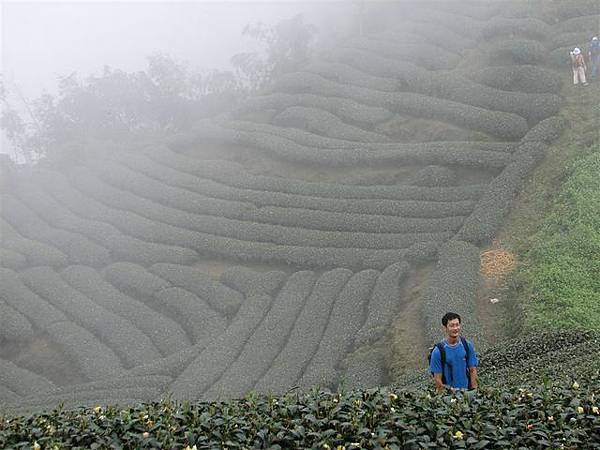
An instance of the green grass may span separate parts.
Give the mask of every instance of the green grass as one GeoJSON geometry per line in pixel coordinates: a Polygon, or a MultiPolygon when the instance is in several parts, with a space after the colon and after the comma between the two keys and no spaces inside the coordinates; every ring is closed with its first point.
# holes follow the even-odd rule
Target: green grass
{"type": "Polygon", "coordinates": [[[563,185],[554,208],[544,221],[541,230],[533,236],[531,248],[525,255],[524,267],[526,327],[540,328],[544,327],[577,328],[600,330],[600,146],[595,146],[590,155],[578,161],[574,166],[572,173],[563,185]]]}

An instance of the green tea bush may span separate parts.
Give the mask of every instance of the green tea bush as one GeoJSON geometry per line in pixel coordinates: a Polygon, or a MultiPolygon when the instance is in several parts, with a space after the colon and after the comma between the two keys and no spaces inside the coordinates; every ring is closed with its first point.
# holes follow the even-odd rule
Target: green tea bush
{"type": "Polygon", "coordinates": [[[509,91],[532,93],[548,93],[559,94],[563,80],[559,75],[552,71],[533,65],[513,65],[511,66],[487,67],[473,72],[469,72],[468,76],[475,81],[494,88],[509,91]]]}
{"type": "Polygon", "coordinates": [[[286,273],[279,271],[270,271],[265,273],[257,272],[243,266],[235,266],[224,271],[220,277],[220,282],[226,286],[236,290],[247,296],[256,293],[265,293],[273,295],[280,289],[286,278],[286,273]]]}
{"type": "MultiPolygon", "coordinates": [[[[408,63],[402,63],[358,50],[340,49],[331,54],[334,60],[354,67],[355,71],[346,71],[339,73],[336,80],[347,84],[362,83],[369,83],[371,89],[378,90],[379,77],[387,77],[397,81],[398,87],[394,90],[415,92],[471,105],[491,110],[518,114],[530,121],[535,122],[557,113],[560,106],[560,98],[555,95],[514,93],[485,86],[458,75],[446,73],[436,73],[424,70],[408,63]],[[357,76],[356,70],[378,76],[376,78],[366,78],[362,76],[357,76]]],[[[386,89],[390,89],[393,85],[389,82],[383,85],[386,89]]],[[[497,134],[490,132],[493,136],[497,134]]]]}
{"type": "MultiPolygon", "coordinates": [[[[270,308],[272,303],[272,296],[259,287],[250,287],[249,292],[238,313],[234,318],[224,333],[218,336],[201,351],[178,375],[169,388],[174,398],[183,399],[199,399],[212,385],[218,381],[225,371],[237,358],[245,344],[270,308]]],[[[271,279],[271,283],[276,282],[279,286],[282,278],[281,273],[271,272],[266,276],[271,279]]],[[[264,281],[254,277],[256,285],[264,284],[264,281]]]]}
{"type": "MultiPolygon", "coordinates": [[[[480,337],[481,331],[475,317],[475,305],[480,277],[479,273],[480,265],[479,249],[470,243],[458,240],[452,240],[440,246],[439,257],[436,268],[429,280],[422,297],[425,321],[425,330],[428,341],[432,343],[439,341],[441,337],[441,318],[447,311],[452,311],[469,318],[465,325],[465,334],[471,339],[480,337]]],[[[478,346],[484,342],[477,342],[478,346]]]]}
{"type": "Polygon", "coordinates": [[[565,20],[556,25],[555,27],[560,33],[575,32],[586,30],[592,33],[596,32],[598,29],[598,25],[600,22],[600,11],[596,14],[589,15],[590,10],[588,10],[585,15],[583,15],[565,20]]]}
{"type": "Polygon", "coordinates": [[[576,389],[568,382],[558,383],[552,387],[532,386],[520,390],[504,391],[492,388],[483,388],[476,393],[433,395],[429,392],[394,389],[371,389],[336,393],[317,391],[306,393],[292,392],[280,397],[253,394],[227,403],[182,403],[166,400],[128,406],[111,406],[69,410],[57,409],[45,413],[18,417],[3,416],[0,428],[0,444],[6,448],[30,448],[36,443],[43,448],[55,446],[77,449],[98,446],[128,448],[182,448],[195,446],[199,449],[227,446],[245,448],[382,448],[416,450],[425,446],[442,449],[473,448],[598,448],[600,416],[597,412],[599,376],[597,368],[576,389]]]}
{"type": "Polygon", "coordinates": [[[406,43],[391,39],[380,39],[376,36],[373,37],[356,37],[348,40],[341,44],[342,47],[355,48],[375,53],[385,57],[389,57],[401,61],[409,61],[420,67],[430,70],[449,70],[455,68],[460,59],[459,55],[437,46],[422,42],[413,44],[406,43]]]}
{"type": "Polygon", "coordinates": [[[389,29],[384,32],[386,37],[389,35],[389,39],[399,39],[404,33],[409,32],[421,36],[421,42],[426,42],[433,43],[447,50],[458,53],[462,53],[466,49],[473,48],[476,44],[475,40],[470,37],[467,37],[448,28],[445,24],[436,24],[424,21],[420,18],[412,18],[408,21],[404,21],[395,24],[389,29]]]}
{"type": "Polygon", "coordinates": [[[418,171],[415,175],[412,183],[419,186],[439,187],[452,185],[456,184],[456,174],[452,169],[441,166],[427,166],[418,171]]]}
{"type": "Polygon", "coordinates": [[[147,242],[142,241],[123,234],[111,225],[97,221],[88,220],[78,217],[49,195],[41,190],[27,186],[25,189],[19,189],[18,195],[23,202],[50,225],[76,233],[80,234],[101,245],[108,250],[113,258],[143,264],[151,264],[159,262],[171,262],[183,264],[194,262],[197,258],[196,252],[190,249],[147,242]]]}
{"type": "MultiPolygon", "coordinates": [[[[463,98],[450,100],[445,99],[434,90],[429,90],[426,95],[409,92],[387,92],[347,85],[331,81],[318,75],[302,72],[297,72],[284,75],[276,80],[271,87],[274,91],[290,93],[299,93],[351,98],[357,102],[384,108],[396,113],[444,121],[467,128],[485,132],[502,139],[514,139],[523,135],[526,130],[527,126],[523,118],[514,114],[465,104],[463,98]]],[[[374,56],[369,58],[379,58],[383,64],[398,65],[396,61],[374,56]]],[[[380,73],[376,68],[372,68],[380,73]]]]}
{"type": "Polygon", "coordinates": [[[366,318],[361,328],[355,338],[355,345],[359,345],[370,344],[383,336],[388,330],[392,320],[397,314],[398,306],[401,302],[400,293],[400,284],[407,275],[409,270],[409,266],[406,262],[402,261],[391,265],[384,270],[378,277],[367,307],[366,318]]]}
{"type": "Polygon", "coordinates": [[[27,266],[27,262],[25,256],[18,252],[8,249],[0,248],[0,266],[14,270],[18,270],[22,269],[27,266]]]}
{"type": "Polygon", "coordinates": [[[346,124],[336,116],[329,112],[315,108],[299,107],[294,106],[287,108],[273,118],[272,123],[284,127],[293,127],[305,130],[314,133],[329,137],[361,142],[388,142],[391,140],[387,136],[377,133],[363,130],[357,127],[346,124]]]}
{"type": "Polygon", "coordinates": [[[291,332],[284,346],[269,368],[256,384],[254,390],[265,393],[269,392],[283,394],[295,386],[297,381],[317,350],[328,323],[334,302],[352,275],[352,271],[345,269],[334,269],[322,274],[316,281],[309,296],[306,300],[304,307],[298,316],[291,332]]]}
{"type": "Polygon", "coordinates": [[[353,275],[337,297],[330,314],[328,324],[323,334],[318,348],[298,381],[298,385],[306,389],[316,385],[326,388],[334,388],[339,381],[339,373],[337,367],[347,352],[351,351],[354,344],[355,335],[359,332],[364,319],[363,312],[368,302],[380,272],[372,270],[366,270],[353,275]]]}
{"type": "Polygon", "coordinates": [[[393,113],[382,107],[365,105],[348,98],[330,97],[319,95],[300,93],[296,94],[284,93],[270,93],[272,94],[250,97],[243,102],[234,112],[237,116],[249,113],[249,112],[270,110],[281,111],[287,108],[296,106],[311,107],[317,108],[330,112],[346,122],[359,126],[371,126],[385,121],[392,117],[393,113]]]}
{"type": "Polygon", "coordinates": [[[535,40],[544,41],[552,35],[552,28],[547,24],[541,20],[534,18],[516,18],[510,19],[499,17],[495,17],[487,22],[482,29],[482,36],[488,40],[495,39],[499,37],[522,37],[535,40]]]}
{"type": "Polygon", "coordinates": [[[458,239],[464,240],[478,245],[490,241],[504,221],[513,201],[527,177],[545,155],[545,145],[536,141],[523,143],[514,155],[513,161],[496,177],[489,184],[487,193],[483,195],[473,213],[466,219],[462,228],[457,235],[458,239]]]}
{"type": "Polygon", "coordinates": [[[430,261],[433,261],[437,259],[439,244],[435,242],[417,242],[408,248],[405,254],[405,259],[410,262],[418,264],[430,261]]]}
{"type": "Polygon", "coordinates": [[[504,65],[519,65],[524,64],[535,65],[544,63],[547,57],[548,53],[543,44],[533,40],[515,39],[511,39],[498,42],[489,49],[488,56],[488,61],[491,66],[504,65]]]}
{"type": "Polygon", "coordinates": [[[149,337],[162,356],[166,356],[179,351],[187,347],[185,343],[187,339],[185,332],[178,323],[149,307],[145,304],[125,294],[103,279],[97,271],[91,268],[83,266],[69,266],[60,273],[61,277],[72,286],[98,305],[122,317],[149,337]]]}
{"type": "Polygon", "coordinates": [[[0,359],[0,386],[5,388],[14,393],[20,397],[28,395],[35,395],[49,390],[54,388],[54,383],[43,377],[29,370],[20,367],[9,361],[4,359],[0,359]]]}
{"type": "Polygon", "coordinates": [[[234,163],[221,160],[204,160],[166,149],[159,151],[148,151],[147,156],[160,164],[174,169],[181,173],[189,174],[202,179],[208,179],[246,191],[251,190],[264,195],[272,192],[303,196],[338,199],[376,199],[399,200],[417,200],[443,202],[448,202],[466,200],[477,200],[485,190],[485,185],[479,184],[440,188],[421,187],[406,185],[352,185],[318,182],[311,182],[290,179],[284,180],[278,177],[250,174],[234,163]]]}
{"type": "Polygon", "coordinates": [[[68,257],[62,252],[55,247],[49,245],[36,240],[28,239],[22,236],[6,221],[0,218],[0,228],[2,231],[0,234],[0,241],[4,249],[15,251],[20,253],[26,257],[27,263],[31,266],[35,266],[39,265],[57,267],[68,265],[68,257]]]}
{"type": "Polygon", "coordinates": [[[29,340],[34,334],[32,326],[27,318],[0,298],[0,342],[7,341],[29,340]]]}
{"type": "Polygon", "coordinates": [[[31,290],[68,316],[72,322],[92,333],[105,345],[120,358],[124,367],[129,368],[160,356],[157,350],[147,336],[139,330],[132,326],[130,322],[98,305],[71,287],[65,282],[51,269],[46,267],[30,268],[20,273],[20,278],[31,290]]]}
{"type": "Polygon", "coordinates": [[[0,199],[3,206],[2,211],[2,217],[26,237],[33,240],[37,240],[60,249],[68,255],[71,262],[98,267],[110,263],[110,255],[107,249],[101,246],[79,234],[52,227],[40,219],[34,212],[13,196],[8,194],[3,194],[0,199]]]}
{"type": "Polygon", "coordinates": [[[294,324],[314,286],[316,277],[312,271],[301,271],[293,274],[288,278],[276,297],[270,309],[260,324],[245,344],[244,350],[238,357],[234,363],[229,366],[221,378],[204,394],[203,398],[234,398],[239,397],[250,391],[272,364],[282,348],[293,328],[294,324]]]}
{"type": "Polygon", "coordinates": [[[210,307],[205,300],[188,291],[178,287],[174,287],[164,289],[154,294],[157,303],[161,304],[162,307],[169,310],[172,315],[186,332],[193,344],[206,345],[209,341],[223,332],[227,325],[227,321],[210,307]]]}
{"type": "MultiPolygon", "coordinates": [[[[296,162],[337,166],[351,166],[360,164],[371,165],[378,165],[399,162],[412,162],[419,163],[461,165],[491,169],[504,167],[507,162],[508,155],[495,151],[471,149],[466,150],[463,143],[454,143],[452,147],[448,148],[449,144],[435,143],[405,144],[362,144],[353,149],[326,148],[312,147],[301,145],[289,139],[274,135],[260,132],[244,131],[222,128],[214,124],[204,123],[196,128],[198,138],[256,148],[283,159],[296,162]]],[[[450,109],[457,107],[456,113],[460,115],[460,107],[458,103],[448,102],[450,109]]],[[[483,148],[487,143],[472,143],[471,147],[483,148]]],[[[481,108],[473,108],[471,117],[476,117],[476,111],[481,108]]],[[[524,127],[526,127],[524,119],[520,118],[524,127]]],[[[490,124],[493,116],[489,116],[490,124]]],[[[527,131],[523,127],[523,134],[527,131]]]]}
{"type": "MultiPolygon", "coordinates": [[[[428,201],[355,198],[337,198],[323,197],[321,192],[316,192],[305,195],[301,195],[278,191],[243,189],[227,185],[167,167],[158,163],[146,156],[138,155],[124,159],[120,159],[126,166],[152,178],[168,184],[215,198],[248,202],[260,207],[269,205],[274,206],[342,212],[369,214],[423,217],[439,217],[457,215],[468,215],[473,209],[473,200],[468,200],[472,195],[465,194],[467,200],[457,201],[428,201]]],[[[238,173],[237,187],[241,184],[239,178],[252,178],[248,173],[238,173]]],[[[344,185],[349,191],[348,196],[359,195],[352,193],[351,185],[344,185]]],[[[221,178],[213,174],[211,178],[220,180],[221,178]]],[[[305,183],[306,186],[319,183],[305,183]]],[[[216,163],[214,167],[218,170],[216,163]]]]}
{"type": "Polygon", "coordinates": [[[177,286],[195,294],[209,303],[213,309],[229,317],[233,316],[243,301],[243,295],[239,292],[215,281],[208,275],[195,268],[186,265],[164,264],[156,264],[150,267],[151,272],[177,286]]]}
{"type": "Polygon", "coordinates": [[[554,141],[560,137],[567,126],[567,122],[566,119],[560,116],[554,116],[542,121],[532,128],[522,139],[523,142],[536,141],[540,141],[548,144],[554,141]]]}
{"type": "Polygon", "coordinates": [[[566,48],[570,47],[573,48],[577,45],[573,43],[581,43],[586,42],[591,39],[590,32],[586,31],[573,31],[559,34],[554,36],[549,40],[548,45],[550,50],[554,50],[560,48],[566,48]]]}

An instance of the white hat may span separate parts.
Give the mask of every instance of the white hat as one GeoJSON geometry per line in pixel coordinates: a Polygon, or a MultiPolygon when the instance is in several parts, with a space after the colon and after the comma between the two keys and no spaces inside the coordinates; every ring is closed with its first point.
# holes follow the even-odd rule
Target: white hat
{"type": "Polygon", "coordinates": [[[591,39],[594,41],[598,40],[598,38],[599,37],[595,36],[591,39]]]}
{"type": "Polygon", "coordinates": [[[573,54],[576,55],[580,54],[581,52],[582,51],[578,48],[576,48],[573,50],[573,54]]]}

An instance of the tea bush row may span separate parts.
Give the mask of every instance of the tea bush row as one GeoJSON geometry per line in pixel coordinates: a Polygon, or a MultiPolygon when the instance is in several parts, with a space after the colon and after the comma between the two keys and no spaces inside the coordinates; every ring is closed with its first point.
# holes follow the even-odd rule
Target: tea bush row
{"type": "Polygon", "coordinates": [[[33,266],[42,265],[56,267],[64,266],[68,264],[68,257],[61,251],[54,247],[36,240],[26,238],[19,234],[11,225],[0,217],[0,228],[2,231],[0,234],[0,240],[3,248],[21,253],[25,256],[28,265],[33,266]]]}
{"type": "Polygon", "coordinates": [[[338,366],[346,353],[352,350],[355,336],[359,331],[364,321],[363,312],[372,294],[379,272],[372,270],[366,270],[353,275],[337,297],[330,314],[328,324],[321,338],[318,348],[298,381],[298,385],[304,389],[308,389],[314,386],[320,386],[324,388],[335,388],[339,380],[339,374],[338,366]]]}
{"type": "MultiPolygon", "coordinates": [[[[247,295],[238,312],[225,332],[218,336],[201,351],[184,369],[177,377],[169,388],[175,398],[184,399],[199,399],[205,391],[218,381],[228,367],[235,361],[242,350],[246,342],[267,313],[271,306],[272,298],[270,294],[259,290],[252,290],[247,295]]],[[[279,277],[276,272],[271,276],[279,277]]]]}
{"type": "Polygon", "coordinates": [[[79,234],[51,227],[43,221],[32,211],[12,195],[2,193],[1,202],[3,206],[1,211],[3,219],[17,229],[19,233],[29,239],[39,241],[57,248],[66,253],[72,262],[97,267],[110,263],[110,255],[108,250],[79,234]]]}
{"type": "Polygon", "coordinates": [[[341,44],[342,47],[354,48],[375,53],[390,58],[401,61],[408,61],[420,67],[430,70],[449,70],[455,68],[460,59],[459,55],[448,51],[437,46],[422,41],[418,43],[412,43],[412,44],[386,38],[380,39],[376,35],[372,37],[363,37],[365,36],[351,38],[341,44]]]}
{"type": "Polygon", "coordinates": [[[33,337],[34,332],[31,324],[27,318],[0,298],[0,343],[7,341],[10,342],[17,342],[21,340],[27,340],[33,337]]]}
{"type": "Polygon", "coordinates": [[[26,449],[36,443],[42,447],[90,448],[94,444],[105,447],[138,448],[181,448],[195,446],[199,449],[219,447],[225,443],[242,448],[363,448],[418,449],[426,446],[443,449],[472,448],[598,448],[600,415],[596,413],[599,375],[597,369],[581,389],[573,389],[567,382],[548,389],[538,386],[522,391],[505,391],[485,388],[472,395],[460,393],[433,396],[429,392],[383,389],[360,390],[338,393],[315,391],[308,393],[292,393],[279,397],[253,394],[231,402],[182,404],[168,400],[128,406],[67,410],[57,409],[44,414],[16,417],[3,417],[0,430],[0,446],[26,449]]]}
{"type": "MultiPolygon", "coordinates": [[[[220,176],[213,176],[218,182],[198,176],[193,175],[194,163],[198,164],[198,160],[189,160],[193,167],[188,167],[188,173],[173,169],[142,155],[137,155],[118,160],[126,166],[167,185],[199,193],[213,198],[246,202],[250,203],[258,207],[273,206],[320,210],[336,212],[421,217],[439,217],[457,215],[469,215],[475,201],[468,199],[474,197],[465,193],[466,200],[454,201],[441,199],[420,201],[414,200],[401,200],[366,198],[337,198],[308,195],[291,194],[286,192],[246,189],[229,186],[220,182],[220,176]]],[[[215,164],[216,170],[226,171],[228,166],[215,164]]],[[[352,186],[343,184],[342,188],[348,187],[348,196],[353,195],[352,186]]],[[[246,173],[239,173],[240,177],[254,178],[246,173]]],[[[451,169],[442,168],[446,171],[453,173],[451,169]]]]}
{"type": "Polygon", "coordinates": [[[574,32],[578,32],[582,30],[587,30],[593,33],[593,32],[597,31],[598,25],[600,22],[600,11],[596,14],[589,14],[590,10],[588,10],[585,15],[583,15],[565,20],[555,25],[555,30],[557,30],[561,33],[574,32]]]}
{"type": "Polygon", "coordinates": [[[209,332],[217,334],[222,332],[226,326],[226,320],[208,305],[205,300],[200,298],[194,294],[179,287],[173,286],[167,281],[153,274],[142,267],[133,264],[119,262],[106,267],[103,272],[106,279],[125,293],[130,293],[150,307],[172,319],[185,331],[191,343],[204,342],[209,332]]]}
{"type": "MultiPolygon", "coordinates": [[[[124,232],[144,240],[158,241],[168,245],[187,246],[203,254],[224,256],[243,260],[274,261],[306,267],[333,266],[360,267],[364,264],[374,264],[370,267],[381,267],[390,264],[402,256],[402,251],[340,248],[323,248],[273,244],[265,242],[252,242],[188,230],[156,221],[159,220],[179,220],[176,216],[183,217],[183,212],[165,208],[170,214],[160,216],[156,203],[146,207],[141,201],[129,200],[128,207],[155,219],[151,220],[125,210],[110,208],[99,202],[92,202],[92,198],[84,197],[88,202],[77,201],[73,203],[74,207],[81,209],[77,213],[101,221],[107,221],[124,232]]],[[[409,232],[418,232],[422,229],[426,232],[448,231],[458,229],[462,223],[462,218],[456,217],[437,219],[411,219],[383,220],[387,216],[373,216],[347,215],[339,213],[316,212],[308,217],[308,210],[304,212],[263,208],[260,212],[264,220],[278,218],[281,225],[336,229],[341,227],[361,229],[366,232],[377,232],[398,229],[400,233],[409,232]],[[378,225],[385,221],[387,225],[378,225]]],[[[77,181],[77,187],[86,189],[89,195],[106,195],[106,191],[99,193],[91,187],[91,177],[80,177],[77,181]]],[[[118,201],[122,203],[126,200],[126,195],[117,198],[113,194],[108,201],[118,201]]],[[[55,190],[58,185],[54,184],[48,190],[55,190]]]]}
{"type": "Polygon", "coordinates": [[[285,127],[293,127],[329,137],[344,139],[351,141],[364,142],[389,142],[390,140],[387,136],[377,133],[363,130],[357,127],[346,124],[332,113],[317,108],[293,106],[287,108],[272,119],[273,124],[285,127]]]}
{"type": "Polygon", "coordinates": [[[284,346],[264,375],[258,381],[254,387],[256,391],[266,393],[284,393],[295,386],[298,380],[316,352],[329,321],[334,303],[353,274],[350,270],[337,268],[324,273],[318,278],[298,317],[284,346]]]}
{"type": "Polygon", "coordinates": [[[34,292],[66,315],[71,321],[94,334],[99,340],[113,351],[123,362],[124,367],[131,367],[161,356],[148,337],[136,328],[132,326],[130,322],[115,314],[101,307],[79,292],[73,289],[65,282],[51,268],[39,267],[26,270],[20,273],[21,280],[34,292]]]}
{"type": "Polygon", "coordinates": [[[496,177],[489,184],[487,193],[483,195],[474,211],[465,221],[463,226],[457,235],[458,239],[464,240],[478,245],[490,241],[504,221],[514,199],[521,188],[526,178],[544,156],[545,150],[545,145],[539,141],[524,142],[514,155],[513,161],[496,177]]]}
{"type": "Polygon", "coordinates": [[[74,288],[81,292],[95,303],[127,320],[134,326],[149,337],[162,356],[166,356],[185,348],[187,339],[185,332],[178,323],[149,307],[144,303],[127,295],[103,279],[101,275],[94,269],[83,266],[69,266],[60,273],[62,278],[74,288]]]}
{"type": "Polygon", "coordinates": [[[378,36],[393,39],[399,39],[407,32],[416,34],[421,37],[421,42],[426,42],[435,44],[449,51],[461,54],[467,49],[475,47],[477,42],[473,39],[465,36],[450,29],[444,24],[436,24],[424,21],[419,18],[411,18],[411,20],[399,22],[401,23],[396,22],[382,33],[378,36]]]}
{"type": "Polygon", "coordinates": [[[155,294],[156,301],[160,303],[165,308],[172,311],[178,322],[187,332],[194,344],[199,345],[206,345],[213,337],[223,333],[227,326],[227,321],[210,307],[205,300],[188,291],[178,287],[173,287],[161,290],[155,294]]]}
{"type": "MultiPolygon", "coordinates": [[[[211,198],[207,200],[213,203],[216,214],[222,213],[226,217],[217,217],[194,213],[203,212],[200,208],[192,208],[188,205],[202,205],[206,196],[166,185],[137,172],[125,170],[121,179],[117,179],[119,170],[113,165],[109,182],[121,185],[125,188],[127,178],[134,179],[139,182],[133,195],[126,191],[116,191],[111,195],[111,187],[103,183],[86,188],[93,195],[92,187],[102,187],[108,204],[120,192],[120,207],[159,221],[166,221],[175,226],[247,240],[271,240],[267,237],[254,236],[250,233],[258,233],[262,228],[272,234],[285,236],[288,232],[276,224],[295,228],[296,239],[301,239],[302,233],[310,233],[309,230],[296,230],[301,227],[326,230],[371,231],[359,225],[355,228],[338,227],[332,228],[326,225],[327,219],[322,220],[323,226],[315,225],[311,217],[328,218],[339,217],[343,214],[355,222],[378,221],[384,218],[387,201],[377,201],[378,208],[366,208],[365,212],[357,208],[355,213],[351,207],[347,215],[338,211],[343,208],[327,207],[322,210],[317,209],[315,202],[309,202],[307,209],[297,205],[287,208],[266,206],[259,209],[248,203],[239,208],[240,202],[230,202],[211,198]],[[304,218],[295,223],[291,218],[301,212],[304,218]],[[216,207],[223,205],[221,211],[216,207]],[[189,209],[190,213],[180,211],[189,209]],[[122,203],[129,198],[127,204],[122,203]]],[[[403,219],[452,217],[470,214],[472,204],[468,202],[442,204],[438,206],[432,203],[405,203],[402,208],[386,219],[390,223],[401,223],[403,219]]],[[[274,243],[293,244],[294,237],[283,238],[285,240],[274,243]]],[[[94,175],[87,175],[88,183],[96,181],[94,175]]],[[[311,234],[310,239],[320,239],[311,234]]],[[[212,208],[204,212],[214,213],[212,208]]],[[[318,203],[327,203],[321,199],[318,203]]],[[[318,240],[313,245],[318,246],[318,240]]]]}
{"type": "MultiPolygon", "coordinates": [[[[372,90],[394,92],[400,91],[417,93],[470,105],[493,111],[517,114],[533,123],[557,113],[560,107],[560,99],[557,95],[533,93],[526,94],[506,91],[487,86],[458,75],[443,73],[436,73],[359,50],[340,49],[331,53],[331,59],[339,64],[333,66],[321,65],[309,66],[309,70],[317,71],[324,76],[349,85],[364,86],[372,90]],[[343,70],[339,63],[350,67],[355,70],[343,70]],[[381,78],[389,80],[382,84],[381,78]]],[[[501,138],[514,139],[507,131],[485,129],[481,127],[475,128],[501,138]]],[[[518,44],[511,42],[500,43],[490,51],[495,52],[504,44],[510,51],[518,44]]],[[[382,105],[389,109],[394,110],[391,106],[382,105]]],[[[529,65],[534,61],[528,61],[529,65]]]]}
{"type": "Polygon", "coordinates": [[[482,333],[475,318],[475,305],[479,283],[479,272],[480,266],[479,249],[470,243],[457,240],[452,240],[440,246],[437,265],[424,290],[422,298],[425,321],[425,330],[428,341],[434,343],[441,339],[441,318],[446,312],[451,311],[458,313],[463,317],[469,317],[469,321],[465,325],[464,334],[471,339],[475,339],[480,348],[485,343],[477,341],[482,333]]]}
{"type": "Polygon", "coordinates": [[[294,326],[295,322],[312,290],[316,280],[316,275],[309,271],[300,271],[291,275],[273,300],[271,307],[260,324],[249,338],[239,356],[227,369],[221,378],[204,393],[203,398],[217,399],[221,398],[226,399],[239,397],[251,390],[272,364],[287,340],[294,326]]]}
{"type": "MultiPolygon", "coordinates": [[[[307,93],[350,98],[361,103],[384,108],[396,113],[443,121],[459,126],[484,132],[502,139],[514,139],[523,135],[527,127],[524,118],[515,114],[466,104],[462,98],[450,100],[442,98],[433,90],[429,91],[427,95],[409,92],[387,92],[360,87],[347,85],[332,81],[318,75],[302,72],[297,72],[281,76],[271,85],[274,91],[293,93],[307,93]]],[[[392,66],[399,63],[372,55],[372,59],[379,58],[385,64],[392,66]]],[[[525,106],[533,113],[538,114],[541,112],[525,106]]],[[[380,74],[379,67],[375,67],[371,69],[380,74]]],[[[552,109],[549,116],[557,112],[552,109]]]]}
{"type": "Polygon", "coordinates": [[[471,71],[467,74],[472,80],[490,87],[507,91],[533,93],[546,93],[559,94],[563,80],[559,75],[545,68],[533,65],[511,65],[509,66],[502,66],[488,67],[475,71],[471,71]]]}
{"type": "Polygon", "coordinates": [[[170,246],[146,242],[123,234],[111,225],[97,221],[87,220],[77,216],[49,195],[41,190],[29,187],[19,188],[17,194],[22,201],[37,214],[53,227],[66,230],[83,236],[100,245],[109,251],[112,259],[123,260],[147,265],[159,262],[170,262],[182,264],[188,264],[194,262],[197,258],[197,254],[192,250],[181,247],[170,246]]]}
{"type": "Polygon", "coordinates": [[[0,269],[0,296],[6,303],[26,317],[35,328],[44,332],[48,339],[62,348],[64,352],[75,365],[81,376],[88,380],[111,376],[121,371],[122,366],[118,357],[105,345],[91,333],[70,321],[62,312],[43,299],[23,284],[17,273],[7,269],[0,269]]]}
{"type": "Polygon", "coordinates": [[[234,315],[243,301],[243,295],[239,292],[213,280],[210,276],[195,268],[183,265],[167,264],[156,264],[150,267],[150,271],[156,275],[168,281],[174,285],[193,293],[210,304],[213,309],[226,316],[231,317],[234,315]]]}
{"type": "Polygon", "coordinates": [[[402,282],[409,272],[409,264],[403,261],[387,266],[386,268],[378,277],[368,304],[366,308],[366,318],[361,328],[356,335],[355,340],[355,346],[371,344],[382,337],[388,330],[393,318],[397,316],[398,308],[401,303],[400,288],[402,282]]]}
{"type": "Polygon", "coordinates": [[[38,395],[53,388],[55,384],[43,377],[29,370],[20,367],[8,360],[4,359],[0,359],[0,389],[4,388],[13,393],[18,397],[30,395],[38,395]]]}
{"type": "Polygon", "coordinates": [[[500,152],[480,150],[470,150],[462,148],[458,145],[450,149],[446,149],[439,143],[412,145],[408,143],[404,146],[384,144],[364,144],[351,149],[327,148],[312,147],[299,144],[290,139],[258,131],[245,131],[225,128],[213,123],[204,123],[197,128],[198,136],[208,140],[255,148],[280,158],[294,162],[307,163],[317,165],[347,166],[364,165],[379,165],[395,163],[443,164],[492,169],[504,167],[509,156],[500,152]]]}
{"type": "Polygon", "coordinates": [[[466,200],[477,200],[485,189],[485,185],[475,184],[462,186],[438,188],[412,186],[408,185],[373,185],[367,186],[304,181],[289,179],[283,180],[279,177],[274,177],[250,174],[234,163],[224,161],[199,159],[164,148],[154,150],[150,148],[146,155],[164,167],[172,168],[181,173],[186,173],[202,179],[210,179],[222,184],[240,189],[240,200],[254,202],[256,197],[253,193],[252,200],[241,197],[243,191],[256,191],[256,195],[265,196],[272,192],[300,196],[307,196],[328,199],[350,199],[355,200],[374,199],[397,200],[412,200],[442,202],[450,202],[466,200]]]}
{"type": "Polygon", "coordinates": [[[488,63],[493,66],[515,64],[519,65],[526,64],[541,64],[545,62],[548,53],[545,47],[539,41],[520,39],[509,39],[498,42],[491,47],[488,52],[488,63]]]}
{"type": "Polygon", "coordinates": [[[249,97],[244,102],[235,109],[234,113],[238,116],[258,111],[264,111],[271,110],[282,111],[287,108],[294,107],[298,107],[317,108],[321,110],[330,112],[345,122],[355,126],[372,127],[377,124],[385,121],[392,117],[393,113],[384,107],[372,106],[360,103],[348,98],[332,97],[328,97],[320,95],[301,93],[296,94],[284,93],[270,93],[272,94],[249,97]]]}
{"type": "MultiPolygon", "coordinates": [[[[439,141],[406,143],[393,142],[367,143],[358,143],[353,141],[322,136],[298,129],[280,127],[269,124],[238,120],[230,120],[218,118],[213,122],[214,126],[240,131],[258,132],[291,140],[298,144],[310,147],[316,147],[324,149],[338,149],[353,150],[359,147],[367,152],[390,150],[396,148],[409,150],[445,146],[452,149],[461,148],[486,151],[507,152],[512,152],[515,146],[514,142],[496,142],[480,141],[472,142],[468,141],[458,142],[439,141]]],[[[204,122],[198,125],[198,131],[202,129],[202,125],[209,125],[209,122],[204,122]]]]}
{"type": "Polygon", "coordinates": [[[0,266],[11,269],[15,270],[19,270],[27,266],[27,262],[25,256],[18,252],[8,249],[0,248],[0,266]]]}
{"type": "Polygon", "coordinates": [[[500,37],[511,37],[515,36],[528,38],[544,42],[552,36],[553,32],[552,27],[541,20],[536,18],[509,18],[495,17],[486,22],[482,30],[482,37],[487,40],[496,39],[500,37]]]}

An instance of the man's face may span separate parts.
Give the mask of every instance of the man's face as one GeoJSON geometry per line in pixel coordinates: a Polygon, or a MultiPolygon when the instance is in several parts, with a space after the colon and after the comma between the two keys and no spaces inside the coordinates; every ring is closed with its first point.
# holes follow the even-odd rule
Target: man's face
{"type": "Polygon", "coordinates": [[[446,334],[450,337],[458,337],[460,334],[461,328],[461,324],[459,320],[460,319],[453,319],[449,321],[448,320],[446,327],[446,334]]]}

